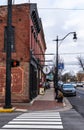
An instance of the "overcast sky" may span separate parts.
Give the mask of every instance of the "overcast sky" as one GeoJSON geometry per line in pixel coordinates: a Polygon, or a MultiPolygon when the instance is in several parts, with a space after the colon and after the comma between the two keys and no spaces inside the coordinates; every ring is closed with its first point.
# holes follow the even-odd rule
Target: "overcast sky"
{"type": "MultiPolygon", "coordinates": [[[[70,65],[73,63],[77,62],[77,57],[79,56],[84,57],[84,0],[12,0],[15,3],[27,3],[30,1],[30,3],[37,3],[38,10],[39,16],[42,20],[42,24],[43,24],[45,38],[47,46],[46,54],[47,53],[56,53],[56,42],[53,41],[55,38],[56,40],[57,34],[59,39],[63,38],[64,36],[70,32],[72,32],[76,31],[77,35],[78,38],[76,42],[73,42],[73,35],[71,34],[67,37],[66,38],[66,39],[62,41],[61,45],[59,47],[59,53],[60,57],[64,60],[65,64],[68,64],[69,62],[69,65],[65,65],[65,70],[70,70],[74,71],[78,70],[79,66],[75,65],[70,65]]],[[[7,4],[7,0],[2,0],[0,3],[0,5],[7,4]]],[[[53,58],[53,56],[49,56],[49,55],[45,58],[52,60],[53,58]]],[[[60,42],[59,43],[60,45],[60,42]]]]}

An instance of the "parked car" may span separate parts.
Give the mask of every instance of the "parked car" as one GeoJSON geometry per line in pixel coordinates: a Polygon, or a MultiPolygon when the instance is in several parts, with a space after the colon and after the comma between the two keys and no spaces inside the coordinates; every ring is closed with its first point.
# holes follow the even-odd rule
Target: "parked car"
{"type": "Polygon", "coordinates": [[[70,83],[76,88],[77,87],[77,83],[73,82],[70,83]]]}
{"type": "Polygon", "coordinates": [[[77,82],[77,87],[83,87],[84,86],[82,82],[77,82]]]}
{"type": "Polygon", "coordinates": [[[58,88],[61,92],[63,83],[62,81],[58,81],[58,88]]]}
{"type": "Polygon", "coordinates": [[[82,81],[83,86],[84,88],[84,81],[82,81]]]}
{"type": "Polygon", "coordinates": [[[62,93],[63,91],[64,96],[76,96],[76,91],[75,87],[71,84],[63,84],[62,89],[62,93]]]}

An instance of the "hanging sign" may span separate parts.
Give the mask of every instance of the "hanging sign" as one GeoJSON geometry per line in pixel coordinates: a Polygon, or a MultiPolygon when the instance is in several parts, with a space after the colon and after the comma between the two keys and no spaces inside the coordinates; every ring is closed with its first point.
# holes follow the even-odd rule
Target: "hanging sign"
{"type": "Polygon", "coordinates": [[[50,72],[50,67],[48,66],[44,66],[43,69],[44,74],[49,74],[50,72]]]}

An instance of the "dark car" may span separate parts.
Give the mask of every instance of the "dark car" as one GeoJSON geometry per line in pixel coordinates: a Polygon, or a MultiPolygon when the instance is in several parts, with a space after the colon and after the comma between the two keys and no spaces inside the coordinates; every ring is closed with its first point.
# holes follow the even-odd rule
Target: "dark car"
{"type": "Polygon", "coordinates": [[[72,84],[63,84],[62,89],[62,93],[63,91],[64,96],[76,96],[76,90],[72,84]]]}

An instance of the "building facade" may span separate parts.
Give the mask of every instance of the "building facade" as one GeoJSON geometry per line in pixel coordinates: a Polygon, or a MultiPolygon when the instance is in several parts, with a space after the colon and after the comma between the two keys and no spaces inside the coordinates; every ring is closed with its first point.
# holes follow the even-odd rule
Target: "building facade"
{"type": "Polygon", "coordinates": [[[77,74],[77,81],[80,82],[84,82],[84,72],[83,71],[79,71],[77,74]]]}
{"type": "MultiPolygon", "coordinates": [[[[12,34],[11,51],[12,57],[11,55],[11,60],[15,60],[19,61],[19,66],[15,67],[11,67],[11,94],[12,102],[28,102],[37,96],[39,91],[39,82],[44,79],[44,75],[42,71],[42,67],[44,66],[45,59],[45,55],[46,46],[43,29],[41,20],[39,17],[36,4],[33,4],[29,3],[31,4],[26,4],[12,5],[12,34]]],[[[6,88],[5,90],[6,84],[6,56],[7,36],[7,6],[0,6],[0,101],[3,102],[4,102],[5,94],[6,88]]]]}

